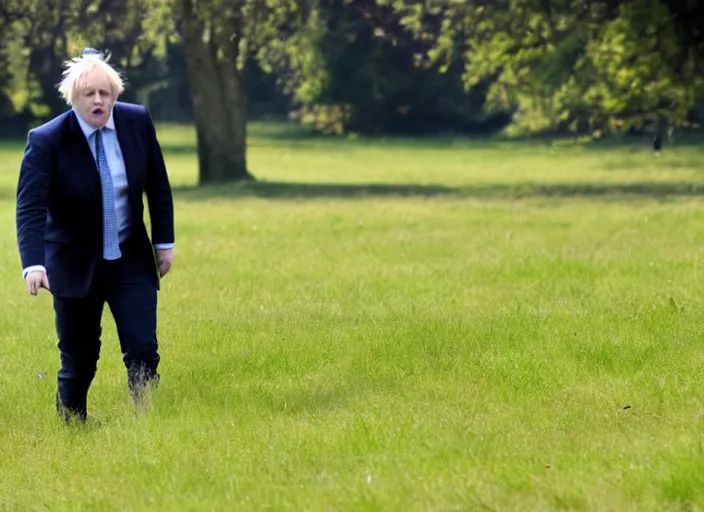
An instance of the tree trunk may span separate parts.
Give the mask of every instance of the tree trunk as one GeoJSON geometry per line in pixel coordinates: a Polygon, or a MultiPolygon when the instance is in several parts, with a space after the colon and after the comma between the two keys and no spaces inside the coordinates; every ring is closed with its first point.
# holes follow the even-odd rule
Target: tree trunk
{"type": "Polygon", "coordinates": [[[661,113],[659,113],[657,118],[656,125],[656,133],[660,138],[663,144],[663,145],[671,143],[672,131],[671,126],[668,117],[661,113]]]}
{"type": "Polygon", "coordinates": [[[207,27],[192,0],[180,0],[182,19],[182,37],[188,76],[192,96],[198,143],[199,173],[199,184],[255,179],[247,170],[246,155],[246,105],[243,80],[243,70],[237,67],[237,49],[232,39],[218,40],[214,35],[216,31],[212,26],[207,27]],[[210,34],[207,42],[203,36],[207,30],[210,34]]]}

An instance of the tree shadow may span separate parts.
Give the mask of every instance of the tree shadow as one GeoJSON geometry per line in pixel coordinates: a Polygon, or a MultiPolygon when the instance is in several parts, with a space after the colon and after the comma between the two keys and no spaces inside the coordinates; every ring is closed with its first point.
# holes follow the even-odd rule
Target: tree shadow
{"type": "MultiPolygon", "coordinates": [[[[642,150],[653,152],[652,148],[654,132],[646,130],[638,133],[629,133],[623,132],[610,134],[604,137],[598,138],[587,135],[582,135],[548,131],[522,135],[506,136],[502,135],[485,137],[490,143],[502,144],[513,143],[531,145],[538,145],[546,147],[581,148],[592,151],[613,150],[623,150],[638,151],[642,150]]],[[[671,141],[665,143],[663,147],[664,152],[680,148],[693,148],[704,150],[704,130],[698,129],[684,129],[675,132],[671,141]]],[[[483,139],[480,135],[479,140],[483,139]]]]}
{"type": "MultiPolygon", "coordinates": [[[[277,150],[288,149],[322,147],[319,140],[313,139],[297,139],[278,141],[268,138],[266,139],[256,139],[247,141],[247,148],[254,148],[260,147],[267,148],[276,148],[277,150]]],[[[188,155],[197,158],[197,147],[193,144],[185,142],[173,142],[166,141],[159,144],[165,155],[188,155]]],[[[325,141],[327,147],[334,147],[336,151],[353,151],[359,147],[348,141],[342,140],[332,141],[325,141]]]]}
{"type": "Polygon", "coordinates": [[[405,196],[428,197],[459,194],[462,189],[438,185],[393,184],[376,183],[360,184],[336,183],[311,183],[255,181],[229,184],[185,187],[174,187],[174,194],[180,199],[200,201],[216,198],[225,198],[240,199],[256,197],[270,199],[355,198],[393,196],[405,196]]]}
{"type": "Polygon", "coordinates": [[[525,191],[527,196],[539,197],[590,198],[629,198],[634,199],[639,198],[662,199],[677,197],[688,197],[704,195],[704,182],[656,182],[609,183],[558,183],[536,184],[532,185],[525,191]]]}
{"type": "Polygon", "coordinates": [[[620,183],[492,183],[453,187],[433,184],[345,183],[316,183],[276,182],[259,181],[215,185],[183,187],[174,187],[174,195],[179,199],[190,201],[206,201],[210,199],[233,199],[261,198],[275,200],[320,199],[360,199],[374,197],[398,197],[468,199],[500,199],[555,198],[585,198],[611,200],[631,200],[641,198],[664,200],[670,198],[699,196],[704,195],[704,182],[642,182],[620,183]]]}

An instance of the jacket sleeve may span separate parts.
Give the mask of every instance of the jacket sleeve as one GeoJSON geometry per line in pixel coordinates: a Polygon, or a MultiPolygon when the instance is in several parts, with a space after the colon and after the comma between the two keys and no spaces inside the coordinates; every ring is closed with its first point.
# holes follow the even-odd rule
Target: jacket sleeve
{"type": "Polygon", "coordinates": [[[21,262],[23,268],[45,264],[44,241],[50,192],[54,171],[54,160],[50,143],[39,133],[30,130],[19,174],[16,202],[16,223],[17,239],[21,262]]]}
{"type": "Polygon", "coordinates": [[[149,162],[145,187],[145,191],[149,208],[152,232],[152,244],[162,246],[169,246],[175,242],[174,215],[173,198],[169,180],[162,152],[157,137],[155,128],[151,118],[145,108],[145,121],[147,125],[149,141],[149,162]]]}

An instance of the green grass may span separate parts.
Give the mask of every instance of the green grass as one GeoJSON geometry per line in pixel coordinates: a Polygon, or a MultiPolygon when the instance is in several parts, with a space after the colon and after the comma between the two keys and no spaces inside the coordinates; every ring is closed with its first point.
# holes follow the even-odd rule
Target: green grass
{"type": "Polygon", "coordinates": [[[704,508],[704,297],[703,238],[704,152],[694,145],[671,148],[656,159],[646,146],[573,146],[534,142],[343,140],[307,138],[269,126],[252,125],[249,164],[259,183],[193,189],[197,171],[191,129],[169,127],[159,130],[176,193],[177,261],[160,294],[161,384],[148,415],[135,415],[130,406],[112,318],[106,313],[103,352],[88,404],[95,419],[83,428],[67,428],[58,422],[53,409],[57,357],[50,296],[28,297],[23,287],[14,233],[14,190],[23,144],[0,144],[0,473],[0,510],[700,510],[704,508]]]}

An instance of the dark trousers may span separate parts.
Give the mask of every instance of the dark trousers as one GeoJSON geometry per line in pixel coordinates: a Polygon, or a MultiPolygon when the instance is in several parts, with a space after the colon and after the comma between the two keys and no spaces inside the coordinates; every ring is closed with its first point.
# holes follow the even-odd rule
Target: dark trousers
{"type": "Polygon", "coordinates": [[[67,420],[76,415],[82,420],[86,420],[88,391],[96,373],[101,346],[101,320],[105,303],[109,306],[115,322],[126,369],[128,386],[134,399],[138,401],[148,383],[158,381],[157,369],[160,359],[156,334],[157,306],[157,289],[154,278],[155,270],[153,260],[139,253],[135,243],[128,241],[121,245],[122,257],[115,261],[100,260],[89,296],[78,298],[54,298],[55,317],[61,366],[58,372],[57,409],[67,420]]]}

